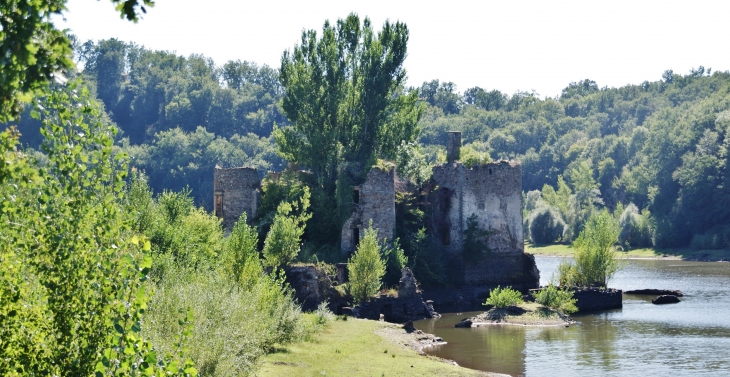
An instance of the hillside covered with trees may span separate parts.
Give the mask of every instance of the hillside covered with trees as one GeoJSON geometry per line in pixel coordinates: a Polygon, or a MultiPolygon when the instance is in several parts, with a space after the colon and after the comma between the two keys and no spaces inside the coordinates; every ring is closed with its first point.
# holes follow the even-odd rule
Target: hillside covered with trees
{"type": "MultiPolygon", "coordinates": [[[[632,223],[633,231],[625,230],[622,240],[634,246],[724,248],[730,244],[730,179],[726,170],[728,156],[726,136],[730,125],[730,74],[700,67],[684,75],[667,70],[659,80],[616,88],[601,87],[589,79],[568,84],[557,98],[541,98],[537,93],[519,92],[511,94],[475,87],[459,92],[454,83],[435,80],[423,83],[419,88],[404,88],[405,93],[418,93],[420,111],[418,144],[397,152],[423,161],[399,167],[402,175],[428,175],[428,165],[441,159],[447,130],[461,130],[467,151],[486,153],[493,159],[516,159],[522,161],[527,223],[537,215],[558,227],[552,235],[539,238],[538,243],[574,240],[591,211],[603,207],[623,210],[623,225],[632,223]]],[[[212,167],[255,166],[262,173],[282,170],[285,164],[272,134],[276,128],[286,131],[290,123],[282,106],[285,92],[278,69],[245,61],[230,61],[220,66],[200,54],[184,57],[111,39],[75,45],[75,55],[84,68],[82,76],[104,105],[110,121],[120,129],[115,145],[131,155],[133,165],[146,171],[155,193],[167,189],[178,191],[189,185],[196,203],[211,209],[212,167]]],[[[19,121],[24,143],[36,148],[40,140],[37,125],[27,114],[19,121]]]]}

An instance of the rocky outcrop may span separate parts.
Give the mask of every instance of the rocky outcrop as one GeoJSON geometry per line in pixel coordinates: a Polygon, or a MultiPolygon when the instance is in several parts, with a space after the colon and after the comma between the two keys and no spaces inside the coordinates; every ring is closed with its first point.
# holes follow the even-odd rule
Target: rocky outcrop
{"type": "Polygon", "coordinates": [[[402,276],[399,282],[398,297],[415,297],[418,293],[418,284],[410,268],[406,267],[402,269],[402,276]]]}
{"type": "Polygon", "coordinates": [[[301,305],[303,311],[309,311],[316,310],[319,304],[328,300],[330,309],[334,312],[340,307],[345,305],[343,297],[332,287],[332,282],[326,272],[314,265],[294,265],[284,267],[286,282],[294,289],[296,301],[301,305]]]}
{"type": "Polygon", "coordinates": [[[377,298],[373,298],[368,301],[361,303],[352,309],[352,313],[355,317],[374,320],[382,320],[393,323],[400,323],[427,318],[436,318],[440,315],[434,310],[431,301],[424,301],[418,289],[418,284],[411,270],[407,267],[402,269],[402,276],[399,283],[399,291],[397,297],[393,296],[382,295],[377,298]]]}
{"type": "Polygon", "coordinates": [[[683,297],[682,291],[676,290],[652,289],[640,289],[638,290],[632,290],[624,291],[623,294],[644,295],[669,295],[679,297],[683,297]]]}
{"type": "Polygon", "coordinates": [[[622,308],[622,290],[607,288],[608,289],[596,288],[581,288],[574,290],[574,297],[577,301],[576,305],[579,312],[583,312],[605,310],[622,308]]]}
{"type": "Polygon", "coordinates": [[[434,311],[432,306],[425,302],[419,294],[413,297],[395,297],[383,295],[362,303],[352,309],[352,315],[358,318],[376,320],[380,320],[382,314],[384,321],[394,323],[403,323],[410,321],[428,318],[437,318],[439,314],[434,311]]]}
{"type": "Polygon", "coordinates": [[[679,303],[680,301],[678,297],[674,295],[661,295],[656,298],[652,300],[652,303],[657,305],[673,303],[679,303]]]}

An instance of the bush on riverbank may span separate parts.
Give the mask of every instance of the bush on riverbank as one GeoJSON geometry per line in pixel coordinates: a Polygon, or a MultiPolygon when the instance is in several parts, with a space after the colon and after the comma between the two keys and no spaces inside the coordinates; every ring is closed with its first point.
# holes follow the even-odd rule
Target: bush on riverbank
{"type": "Polygon", "coordinates": [[[575,304],[576,304],[577,300],[573,298],[574,292],[564,289],[560,289],[551,284],[532,294],[535,299],[535,302],[548,308],[556,310],[566,314],[570,314],[575,312],[578,310],[575,304]]]}
{"type": "Polygon", "coordinates": [[[511,288],[512,287],[507,287],[503,289],[499,286],[498,287],[490,291],[490,295],[487,299],[484,305],[492,305],[496,308],[502,308],[514,305],[518,305],[524,302],[522,294],[518,291],[511,288]]]}
{"type": "Polygon", "coordinates": [[[574,243],[575,254],[573,262],[563,261],[558,268],[558,277],[561,287],[572,286],[601,286],[605,287],[607,282],[621,267],[613,246],[618,240],[619,231],[617,221],[606,209],[591,215],[583,229],[574,243]]]}
{"type": "MultiPolygon", "coordinates": [[[[223,237],[219,219],[194,207],[188,192],[175,193],[165,192],[154,199],[143,174],[135,174],[129,185],[129,210],[138,229],[153,235],[151,248],[154,253],[152,270],[154,294],[142,324],[142,334],[151,339],[161,353],[173,353],[178,347],[179,339],[174,336],[183,330],[178,320],[178,310],[185,308],[190,311],[192,332],[187,341],[188,356],[193,360],[203,376],[232,376],[249,375],[255,372],[260,358],[274,347],[307,339],[330,319],[325,315],[304,315],[293,299],[292,290],[284,282],[284,277],[275,271],[265,275],[256,229],[246,224],[245,212],[234,226],[228,238],[223,237]]],[[[285,256],[277,257],[277,263],[298,251],[298,236],[285,256]]],[[[295,217],[285,228],[298,227],[295,217]]],[[[288,233],[282,238],[294,238],[288,233]]]]}
{"type": "Polygon", "coordinates": [[[365,230],[365,236],[360,240],[355,253],[350,259],[348,266],[349,276],[349,290],[355,302],[361,302],[377,294],[382,284],[382,278],[385,273],[386,267],[385,263],[381,257],[380,248],[377,237],[377,230],[370,227],[365,230]]]}

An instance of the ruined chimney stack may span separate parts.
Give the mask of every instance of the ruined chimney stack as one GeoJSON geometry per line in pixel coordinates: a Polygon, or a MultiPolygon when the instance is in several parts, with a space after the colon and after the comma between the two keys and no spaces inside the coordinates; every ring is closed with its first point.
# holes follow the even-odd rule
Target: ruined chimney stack
{"type": "Polygon", "coordinates": [[[461,135],[461,131],[448,131],[447,152],[447,159],[448,163],[453,163],[460,159],[461,135]]]}

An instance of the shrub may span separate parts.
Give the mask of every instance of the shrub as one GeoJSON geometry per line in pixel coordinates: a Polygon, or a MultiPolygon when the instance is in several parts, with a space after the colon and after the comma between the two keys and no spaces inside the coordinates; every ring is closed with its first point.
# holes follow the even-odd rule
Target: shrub
{"type": "Polygon", "coordinates": [[[483,165],[488,163],[492,160],[488,151],[480,151],[476,149],[474,145],[471,144],[460,147],[460,160],[466,168],[472,168],[475,166],[483,165]]]}
{"type": "Polygon", "coordinates": [[[618,221],[619,233],[618,240],[621,245],[627,245],[633,247],[652,247],[651,233],[652,233],[649,222],[648,213],[644,213],[640,214],[638,208],[631,202],[621,213],[618,221]]]}
{"type": "Polygon", "coordinates": [[[300,239],[304,232],[306,222],[312,215],[305,213],[309,206],[309,199],[310,197],[308,188],[304,186],[304,195],[300,198],[298,206],[296,203],[282,202],[278,205],[275,217],[264,242],[263,253],[267,265],[275,267],[281,266],[287,264],[296,259],[300,249],[300,239]]]}
{"type": "Polygon", "coordinates": [[[386,265],[386,270],[383,281],[386,286],[392,286],[397,285],[402,275],[401,271],[408,264],[408,259],[405,255],[403,250],[400,246],[399,239],[395,239],[392,245],[383,245],[381,249],[382,258],[386,265]]]}
{"type": "MultiPolygon", "coordinates": [[[[0,133],[0,263],[0,371],[7,376],[101,376],[140,375],[146,373],[157,375],[196,375],[191,362],[168,364],[170,357],[155,352],[151,343],[140,334],[140,324],[149,301],[147,276],[151,263],[149,240],[128,234],[129,219],[120,200],[124,195],[124,181],[127,169],[124,155],[114,156],[113,141],[116,129],[103,124],[100,107],[93,102],[87,90],[75,83],[66,88],[58,87],[47,95],[39,109],[43,114],[44,151],[48,154],[47,165],[41,166],[30,163],[25,155],[15,149],[18,134],[12,129],[0,133]]],[[[178,338],[180,346],[168,353],[180,357],[189,333],[182,319],[181,330],[170,335],[178,338]]]]}
{"type": "Polygon", "coordinates": [[[370,227],[365,230],[365,235],[360,241],[354,255],[350,258],[348,266],[349,278],[349,287],[350,293],[355,301],[359,303],[376,294],[379,290],[382,284],[381,280],[385,272],[386,266],[381,256],[377,238],[377,230],[370,227]]]}
{"type": "Polygon", "coordinates": [[[258,241],[258,235],[256,229],[246,224],[247,216],[245,211],[234,225],[230,235],[226,241],[222,260],[225,261],[224,266],[230,266],[230,274],[233,279],[243,286],[249,286],[255,283],[259,279],[263,272],[257,249],[258,241]]]}
{"type": "Polygon", "coordinates": [[[160,353],[174,352],[178,345],[174,335],[181,329],[177,319],[178,307],[187,306],[193,314],[192,321],[194,337],[188,341],[189,356],[197,365],[202,376],[237,376],[254,374],[260,358],[278,344],[284,344],[306,338],[307,332],[300,308],[293,301],[290,289],[285,287],[281,278],[263,275],[252,284],[245,286],[239,284],[230,277],[224,265],[212,271],[195,271],[172,268],[161,282],[156,286],[155,293],[142,327],[144,335],[153,339],[160,353]]]}
{"type": "Polygon", "coordinates": [[[690,243],[690,248],[697,250],[716,249],[722,249],[730,246],[730,225],[721,225],[712,228],[704,233],[694,235],[690,243]]]}
{"type": "Polygon", "coordinates": [[[566,314],[570,314],[577,311],[575,304],[577,300],[573,298],[574,292],[564,289],[560,289],[551,284],[546,287],[532,294],[538,304],[539,304],[566,314]]]}
{"type": "Polygon", "coordinates": [[[599,212],[593,213],[586,223],[585,227],[574,243],[575,254],[574,259],[574,264],[565,263],[565,265],[559,267],[561,284],[569,284],[575,286],[606,286],[607,281],[618,271],[621,266],[614,250],[613,245],[618,241],[618,227],[614,218],[605,209],[599,212]]]}
{"type": "Polygon", "coordinates": [[[490,291],[490,295],[487,299],[484,305],[492,305],[497,308],[502,308],[513,305],[517,305],[523,303],[523,297],[520,292],[509,287],[502,289],[499,285],[498,287],[490,291]]]}
{"type": "Polygon", "coordinates": [[[561,240],[567,227],[557,209],[544,203],[534,210],[531,214],[528,221],[530,238],[533,244],[546,244],[555,242],[561,240]]]}

